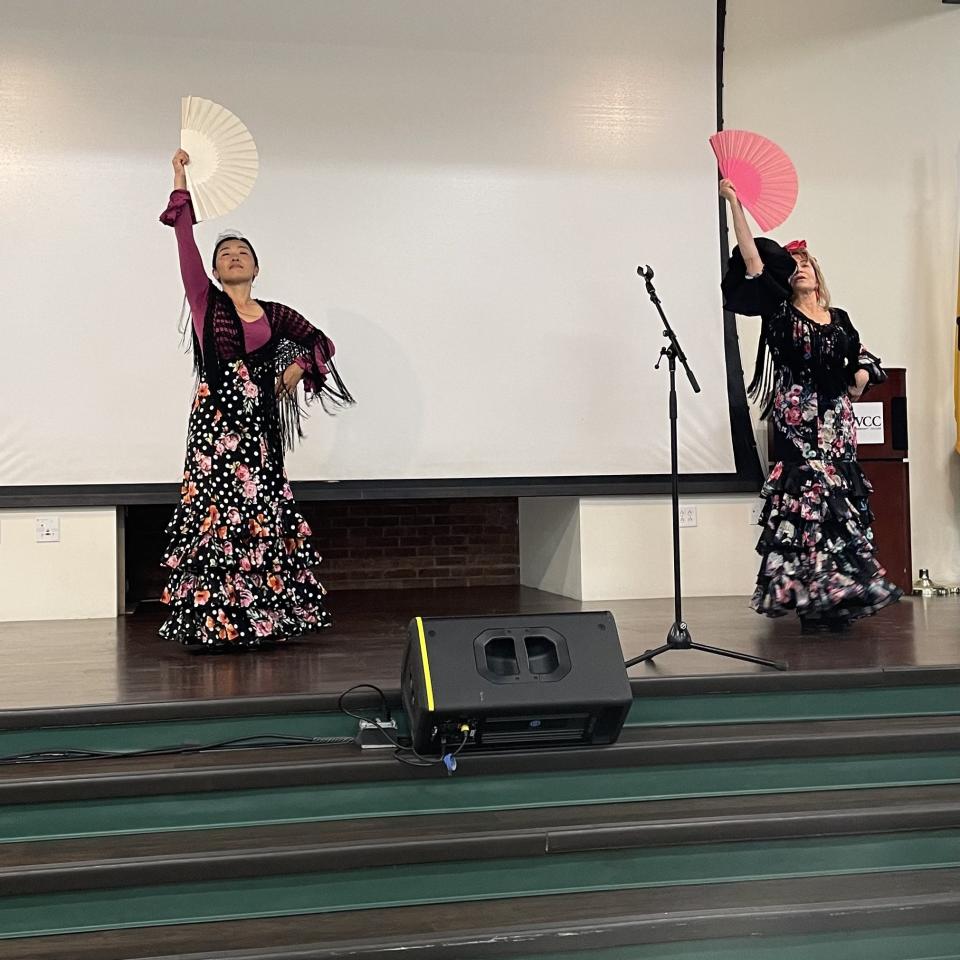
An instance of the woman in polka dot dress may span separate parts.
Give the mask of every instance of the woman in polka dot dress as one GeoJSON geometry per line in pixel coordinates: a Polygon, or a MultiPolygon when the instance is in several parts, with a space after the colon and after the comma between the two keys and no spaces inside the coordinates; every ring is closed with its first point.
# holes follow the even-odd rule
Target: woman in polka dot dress
{"type": "Polygon", "coordinates": [[[171,608],[160,634],[195,649],[214,650],[254,648],[277,643],[330,625],[322,588],[310,569],[321,561],[308,539],[312,532],[296,506],[284,469],[284,451],[300,433],[297,388],[302,379],[307,401],[318,397],[326,409],[354,402],[333,365],[334,344],[290,307],[252,299],[252,286],[260,267],[253,244],[236,233],[220,236],[213,254],[213,275],[221,286],[210,283],[193,236],[193,215],[183,167],[190,159],[182,149],[173,158],[174,190],[160,221],[175,228],[186,296],[192,316],[194,360],[199,377],[189,421],[186,459],[180,502],[167,528],[169,541],[163,560],[171,575],[162,598],[171,608]]]}

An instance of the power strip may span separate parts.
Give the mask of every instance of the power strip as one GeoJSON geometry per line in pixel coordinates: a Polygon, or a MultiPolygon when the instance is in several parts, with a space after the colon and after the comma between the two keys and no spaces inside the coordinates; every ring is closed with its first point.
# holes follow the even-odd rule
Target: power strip
{"type": "Polygon", "coordinates": [[[354,738],[354,742],[363,749],[395,749],[395,744],[389,741],[383,731],[388,731],[395,740],[398,734],[396,721],[392,719],[384,721],[379,719],[375,722],[366,720],[359,721],[359,728],[354,738]]]}

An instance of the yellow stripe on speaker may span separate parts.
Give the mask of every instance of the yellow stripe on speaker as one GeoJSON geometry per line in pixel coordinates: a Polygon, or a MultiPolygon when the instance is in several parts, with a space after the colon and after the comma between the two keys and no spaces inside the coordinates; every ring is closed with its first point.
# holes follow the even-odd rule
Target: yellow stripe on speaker
{"type": "Polygon", "coordinates": [[[423,622],[421,617],[417,617],[416,621],[419,637],[422,664],[427,700],[427,707],[430,712],[434,712],[434,700],[427,648],[423,622]]]}

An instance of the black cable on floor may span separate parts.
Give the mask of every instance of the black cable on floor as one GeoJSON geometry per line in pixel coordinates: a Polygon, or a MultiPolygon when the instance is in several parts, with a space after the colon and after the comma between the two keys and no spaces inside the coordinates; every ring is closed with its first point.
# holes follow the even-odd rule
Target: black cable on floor
{"type": "Polygon", "coordinates": [[[108,759],[117,759],[188,755],[243,747],[250,748],[284,747],[310,745],[332,745],[353,743],[353,737],[318,737],[314,738],[279,734],[266,734],[243,737],[205,744],[185,744],[132,751],[110,751],[67,748],[60,750],[37,751],[0,757],[0,765],[108,759]]]}

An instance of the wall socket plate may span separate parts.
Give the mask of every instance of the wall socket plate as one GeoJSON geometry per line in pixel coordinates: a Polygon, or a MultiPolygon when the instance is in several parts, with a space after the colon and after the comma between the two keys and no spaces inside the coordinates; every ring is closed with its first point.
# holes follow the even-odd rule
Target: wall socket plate
{"type": "Polygon", "coordinates": [[[694,505],[684,504],[680,504],[679,511],[679,524],[681,528],[686,527],[696,527],[698,523],[697,507],[694,505]]]}
{"type": "Polygon", "coordinates": [[[37,543],[56,543],[60,542],[60,517],[38,517],[35,521],[35,539],[37,543]]]}

